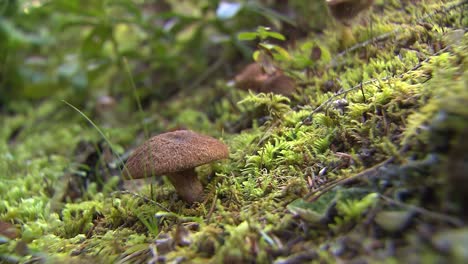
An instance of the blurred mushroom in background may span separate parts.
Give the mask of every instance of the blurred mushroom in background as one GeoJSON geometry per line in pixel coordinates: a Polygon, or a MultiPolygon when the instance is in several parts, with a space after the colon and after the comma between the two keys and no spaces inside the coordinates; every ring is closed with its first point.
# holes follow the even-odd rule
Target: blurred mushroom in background
{"type": "Polygon", "coordinates": [[[100,125],[107,127],[111,126],[116,123],[117,119],[116,106],[117,108],[117,102],[114,97],[107,95],[100,95],[96,100],[95,107],[95,111],[96,115],[100,122],[100,125]]]}
{"type": "Polygon", "coordinates": [[[250,90],[259,93],[268,93],[270,92],[286,96],[290,96],[294,93],[295,89],[295,81],[291,77],[287,76],[279,69],[275,69],[269,73],[264,70],[263,66],[256,62],[248,65],[237,75],[235,77],[235,84],[236,88],[243,90],[250,90]]]}
{"type": "Polygon", "coordinates": [[[341,34],[341,47],[347,47],[355,43],[356,41],[352,33],[351,28],[352,21],[362,12],[370,8],[374,2],[374,0],[326,0],[329,9],[331,14],[339,23],[341,34]]]}

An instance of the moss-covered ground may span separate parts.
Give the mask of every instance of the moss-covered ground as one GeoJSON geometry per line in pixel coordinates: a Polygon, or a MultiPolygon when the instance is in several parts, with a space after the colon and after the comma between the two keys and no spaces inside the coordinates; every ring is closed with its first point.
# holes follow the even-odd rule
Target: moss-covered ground
{"type": "Polygon", "coordinates": [[[468,241],[466,194],[468,190],[468,32],[468,5],[466,1],[393,1],[376,1],[369,18],[352,26],[357,45],[343,51],[337,31],[332,26],[319,35],[312,32],[287,49],[291,59],[278,63],[284,72],[296,79],[297,91],[291,98],[270,94],[256,94],[238,90],[227,84],[231,76],[220,78],[211,86],[183,92],[162,103],[146,104],[142,111],[131,113],[126,112],[128,102],[135,99],[130,85],[127,97],[106,116],[92,111],[80,113],[60,99],[71,97],[69,92],[62,92],[33,105],[19,101],[11,107],[16,111],[0,115],[0,220],[2,225],[0,245],[0,263],[160,263],[333,263],[337,262],[438,263],[467,263],[468,241]],[[205,188],[205,201],[191,205],[179,200],[173,188],[165,178],[123,182],[120,178],[122,159],[149,136],[180,128],[189,129],[218,138],[229,146],[231,158],[196,168],[205,188]],[[85,117],[89,117],[102,133],[97,130],[85,117]]]}

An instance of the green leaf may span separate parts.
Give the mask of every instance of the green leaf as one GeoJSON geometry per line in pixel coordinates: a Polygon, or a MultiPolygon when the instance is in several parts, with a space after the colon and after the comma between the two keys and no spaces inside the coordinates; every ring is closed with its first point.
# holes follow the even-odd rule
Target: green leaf
{"type": "Polygon", "coordinates": [[[260,43],[259,46],[260,47],[266,50],[270,51],[275,48],[273,47],[276,45],[272,44],[264,43],[260,43]]]}
{"type": "Polygon", "coordinates": [[[260,51],[258,50],[256,50],[252,55],[254,61],[258,61],[260,55],[260,51]]]}
{"type": "Polygon", "coordinates": [[[85,39],[82,44],[81,50],[84,56],[88,58],[98,57],[102,55],[102,48],[105,42],[112,38],[112,28],[105,25],[99,25],[93,29],[85,39]]]}
{"type": "Polygon", "coordinates": [[[287,51],[281,47],[275,45],[273,48],[273,49],[276,53],[279,56],[274,56],[278,58],[276,59],[284,60],[288,60],[290,59],[290,55],[289,55],[288,51],[287,51]]]}
{"type": "Polygon", "coordinates": [[[306,201],[302,199],[298,199],[287,205],[287,209],[294,215],[298,215],[302,219],[311,223],[318,223],[324,221],[327,217],[335,205],[337,192],[336,190],[331,190],[323,195],[316,201],[312,203],[306,201]]]}
{"type": "Polygon", "coordinates": [[[259,46],[260,47],[271,52],[275,55],[275,59],[282,60],[289,60],[291,57],[288,52],[288,51],[281,47],[277,45],[265,43],[260,43],[259,46]]]}
{"type": "Polygon", "coordinates": [[[238,34],[237,37],[239,40],[244,41],[253,40],[257,38],[258,37],[258,33],[254,32],[242,32],[238,34]]]}
{"type": "Polygon", "coordinates": [[[282,41],[286,40],[285,36],[277,32],[273,32],[269,31],[271,32],[266,32],[266,35],[269,37],[274,38],[280,40],[284,40],[282,41]]]}
{"type": "Polygon", "coordinates": [[[4,33],[11,41],[17,45],[28,44],[34,44],[38,45],[47,44],[52,40],[47,38],[36,33],[36,34],[24,32],[24,31],[11,22],[0,17],[0,32],[4,32],[4,33]]]}

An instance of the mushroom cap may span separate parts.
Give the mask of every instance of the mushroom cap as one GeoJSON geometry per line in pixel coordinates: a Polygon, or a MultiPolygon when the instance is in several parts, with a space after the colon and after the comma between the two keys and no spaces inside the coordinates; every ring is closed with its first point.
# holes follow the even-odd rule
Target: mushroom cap
{"type": "Polygon", "coordinates": [[[280,72],[275,75],[269,78],[263,83],[262,88],[260,91],[266,93],[271,92],[275,94],[285,95],[283,96],[290,97],[295,91],[295,81],[291,77],[287,76],[280,72]]]}
{"type": "Polygon", "coordinates": [[[283,73],[280,69],[276,69],[276,71],[270,74],[267,74],[259,63],[255,62],[250,64],[246,66],[242,72],[238,74],[235,78],[236,88],[244,90],[251,90],[258,93],[267,93],[271,92],[276,94],[280,94],[286,96],[290,96],[295,90],[295,82],[292,78],[285,75],[283,73]]]}
{"type": "Polygon", "coordinates": [[[19,231],[16,227],[16,226],[8,222],[0,221],[0,236],[4,236],[8,238],[13,240],[19,236],[19,231]]]}
{"type": "Polygon", "coordinates": [[[265,81],[269,76],[264,71],[261,65],[255,62],[248,65],[237,75],[235,77],[235,84],[238,89],[247,90],[251,90],[257,92],[261,91],[261,87],[265,81]]]}
{"type": "Polygon", "coordinates": [[[220,159],[228,158],[229,154],[228,147],[220,141],[209,136],[201,135],[189,130],[178,130],[161,134],[153,137],[146,141],[131,154],[125,165],[126,168],[123,173],[124,178],[135,179],[154,176],[159,176],[186,170],[220,159]]]}
{"type": "Polygon", "coordinates": [[[356,16],[362,11],[368,8],[373,4],[374,0],[326,0],[327,4],[330,9],[332,15],[338,20],[343,23],[347,23],[356,16]]]}

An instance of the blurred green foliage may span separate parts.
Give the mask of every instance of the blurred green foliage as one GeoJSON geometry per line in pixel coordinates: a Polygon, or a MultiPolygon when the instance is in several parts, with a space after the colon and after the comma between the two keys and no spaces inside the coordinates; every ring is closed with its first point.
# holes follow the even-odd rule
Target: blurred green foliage
{"type": "MultiPolygon", "coordinates": [[[[131,91],[129,83],[131,77],[135,82],[140,98],[153,100],[164,99],[184,89],[191,89],[210,78],[201,79],[212,65],[220,65],[213,74],[225,74],[232,71],[226,62],[236,62],[243,57],[249,59],[253,48],[235,38],[239,32],[252,31],[260,24],[272,27],[276,30],[294,25],[298,19],[297,14],[286,16],[287,10],[274,1],[241,1],[234,3],[213,0],[195,1],[93,0],[0,0],[0,105],[17,98],[36,99],[52,95],[59,91],[66,91],[72,102],[80,106],[93,90],[118,96],[131,91]],[[126,71],[124,61],[128,62],[130,72],[126,71]],[[279,7],[285,10],[273,10],[279,7]]],[[[291,6],[300,8],[309,1],[294,1],[291,6]]]]}

